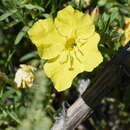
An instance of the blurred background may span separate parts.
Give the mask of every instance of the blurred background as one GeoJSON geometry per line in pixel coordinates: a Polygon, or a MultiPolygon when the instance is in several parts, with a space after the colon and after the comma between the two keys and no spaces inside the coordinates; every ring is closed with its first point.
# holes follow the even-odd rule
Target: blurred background
{"type": "MultiPolygon", "coordinates": [[[[68,109],[61,106],[65,102],[70,105],[80,96],[81,90],[84,83],[89,79],[91,80],[113,56],[117,53],[118,49],[124,45],[123,41],[124,37],[125,23],[125,18],[130,16],[130,0],[59,0],[0,0],[0,130],[49,130],[54,122],[56,116],[59,116],[59,113],[63,113],[64,109],[68,109]],[[61,93],[56,92],[51,81],[47,78],[43,71],[43,66],[45,61],[40,59],[35,46],[31,42],[27,34],[28,29],[33,25],[33,23],[39,19],[44,19],[48,17],[55,17],[58,11],[62,9],[70,3],[74,8],[84,12],[88,12],[91,14],[93,10],[97,7],[100,13],[96,14],[98,18],[95,24],[96,30],[100,35],[101,39],[100,41],[99,48],[104,58],[104,61],[97,69],[90,73],[85,72],[79,75],[74,79],[72,87],[68,90],[61,93]],[[20,64],[25,64],[33,66],[37,68],[37,69],[34,73],[35,78],[33,86],[30,88],[16,89],[14,81],[15,74],[20,64]]],[[[130,86],[125,82],[120,85],[121,86],[116,86],[114,90],[111,94],[106,97],[97,108],[95,112],[92,117],[82,123],[76,130],[130,130],[130,86]]]]}

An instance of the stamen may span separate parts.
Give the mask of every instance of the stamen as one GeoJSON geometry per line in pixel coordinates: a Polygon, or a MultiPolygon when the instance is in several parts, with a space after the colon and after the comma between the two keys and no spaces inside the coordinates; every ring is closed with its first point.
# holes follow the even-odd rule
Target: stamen
{"type": "Polygon", "coordinates": [[[77,42],[81,44],[78,46],[82,46],[85,45],[88,39],[89,38],[84,38],[83,40],[83,37],[81,41],[81,39],[77,39],[77,42]]]}
{"type": "Polygon", "coordinates": [[[78,46],[77,47],[77,48],[81,55],[84,56],[83,52],[82,52],[78,46]]]}
{"type": "Polygon", "coordinates": [[[83,42],[82,41],[81,46],[84,46],[86,43],[87,42],[83,42]]]}
{"type": "Polygon", "coordinates": [[[71,55],[69,51],[68,55],[69,57],[69,61],[70,67],[69,65],[69,70],[73,70],[73,64],[74,60],[72,55],[71,55]]]}
{"type": "Polygon", "coordinates": [[[81,61],[78,57],[75,49],[77,48],[74,48],[74,54],[76,59],[81,63],[81,61]]]}
{"type": "Polygon", "coordinates": [[[68,60],[68,56],[65,50],[64,50],[60,58],[60,64],[63,64],[67,62],[68,60]]]}

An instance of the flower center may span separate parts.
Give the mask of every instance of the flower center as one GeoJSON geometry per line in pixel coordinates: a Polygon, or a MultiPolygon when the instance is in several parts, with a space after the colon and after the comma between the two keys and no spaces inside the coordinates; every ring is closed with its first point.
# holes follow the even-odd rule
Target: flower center
{"type": "Polygon", "coordinates": [[[70,38],[66,41],[65,48],[70,51],[74,49],[74,47],[76,47],[75,39],[74,38],[70,38]]]}
{"type": "Polygon", "coordinates": [[[62,55],[60,59],[60,63],[63,64],[68,62],[69,64],[68,70],[69,68],[69,70],[73,70],[74,69],[74,65],[75,63],[73,62],[77,61],[81,63],[81,61],[79,57],[79,56],[83,56],[84,55],[80,49],[80,48],[77,44],[74,37],[72,37],[68,39],[67,40],[65,44],[65,49],[63,51],[62,55]]]}

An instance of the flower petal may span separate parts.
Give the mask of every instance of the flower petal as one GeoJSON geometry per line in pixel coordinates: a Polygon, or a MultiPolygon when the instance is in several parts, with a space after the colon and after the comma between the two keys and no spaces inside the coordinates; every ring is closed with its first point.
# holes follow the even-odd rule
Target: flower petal
{"type": "Polygon", "coordinates": [[[83,56],[79,58],[81,59],[83,64],[84,64],[86,71],[90,72],[91,71],[100,64],[103,60],[103,58],[99,50],[98,49],[98,43],[100,39],[100,36],[96,33],[94,33],[86,42],[86,43],[81,46],[80,48],[81,52],[82,50],[83,56]]]}
{"type": "Polygon", "coordinates": [[[90,37],[93,33],[95,30],[95,28],[92,20],[90,16],[88,15],[90,14],[84,14],[80,19],[80,21],[77,26],[76,33],[77,39],[86,39],[90,37]]]}
{"type": "Polygon", "coordinates": [[[53,27],[53,20],[51,18],[47,18],[49,19],[39,20],[30,28],[28,32],[29,36],[33,43],[37,46],[40,46],[38,45],[42,43],[40,42],[42,42],[44,38],[43,38],[49,31],[50,33],[50,29],[51,31],[53,27]]]}
{"type": "Polygon", "coordinates": [[[50,79],[51,79],[54,84],[54,88],[55,87],[57,91],[62,91],[67,89],[70,88],[73,80],[78,74],[84,71],[84,66],[76,61],[75,59],[73,62],[73,69],[70,70],[69,68],[69,64],[68,62],[63,64],[60,63],[60,58],[56,59],[58,60],[48,61],[44,66],[44,68],[45,72],[50,79]]]}
{"type": "Polygon", "coordinates": [[[73,6],[67,6],[67,7],[60,11],[59,11],[55,20],[55,24],[57,29],[63,36],[68,37],[69,37],[76,33],[77,36],[75,36],[80,38],[81,36],[86,38],[90,36],[91,36],[91,35],[94,31],[95,30],[92,19],[91,18],[89,15],[90,14],[84,14],[81,12],[77,10],[75,10],[71,7],[73,6]]]}
{"type": "Polygon", "coordinates": [[[68,6],[62,10],[58,12],[57,16],[55,20],[55,24],[57,29],[62,35],[66,37],[70,37],[74,32],[76,27],[77,27],[78,23],[78,19],[80,19],[80,18],[83,14],[84,13],[77,11],[79,10],[74,10],[72,6],[68,5],[70,6],[68,6]]]}
{"type": "Polygon", "coordinates": [[[50,59],[55,57],[63,50],[65,41],[65,38],[63,37],[57,32],[52,19],[49,18],[45,20],[40,20],[33,25],[31,29],[30,29],[28,33],[30,38],[35,45],[37,46],[40,57],[46,59],[50,59]]]}

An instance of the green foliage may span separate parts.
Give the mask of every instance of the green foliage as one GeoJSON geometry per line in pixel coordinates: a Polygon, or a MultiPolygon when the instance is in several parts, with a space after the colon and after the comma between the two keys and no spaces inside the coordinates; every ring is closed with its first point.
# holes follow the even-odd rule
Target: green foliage
{"type": "MultiPolygon", "coordinates": [[[[118,28],[124,29],[124,17],[130,17],[130,0],[91,0],[90,6],[84,7],[84,0],[80,0],[79,4],[76,3],[76,0],[35,0],[0,0],[0,130],[49,130],[54,120],[56,114],[62,110],[61,104],[67,100],[70,104],[79,96],[78,91],[81,80],[86,78],[86,73],[79,75],[75,80],[71,89],[62,93],[58,93],[53,89],[52,84],[49,79],[48,80],[43,71],[43,65],[45,61],[40,59],[36,49],[29,39],[27,33],[28,29],[32,26],[35,21],[49,17],[55,17],[58,10],[63,9],[66,5],[71,4],[75,8],[80,10],[84,12],[91,12],[93,8],[97,6],[100,11],[99,19],[96,25],[96,30],[100,35],[101,39],[100,41],[99,48],[104,58],[104,63],[110,60],[116,54],[118,50],[121,46],[121,40],[123,36],[117,29],[118,28]],[[16,71],[20,64],[29,64],[34,66],[38,69],[35,74],[35,82],[32,88],[20,89],[15,89],[14,76],[16,71]]],[[[114,95],[118,95],[116,98],[114,103],[110,101],[106,100],[104,101],[102,109],[108,105],[114,105],[118,112],[114,113],[120,121],[122,125],[129,125],[130,121],[130,116],[129,112],[130,106],[129,102],[130,98],[129,94],[130,90],[128,87],[121,86],[125,88],[116,90],[114,95]]],[[[89,130],[89,127],[101,130],[108,128],[108,121],[103,115],[101,120],[94,117],[88,121],[89,126],[85,125],[89,130]]],[[[91,72],[90,77],[94,77],[95,73],[91,72]]]]}

